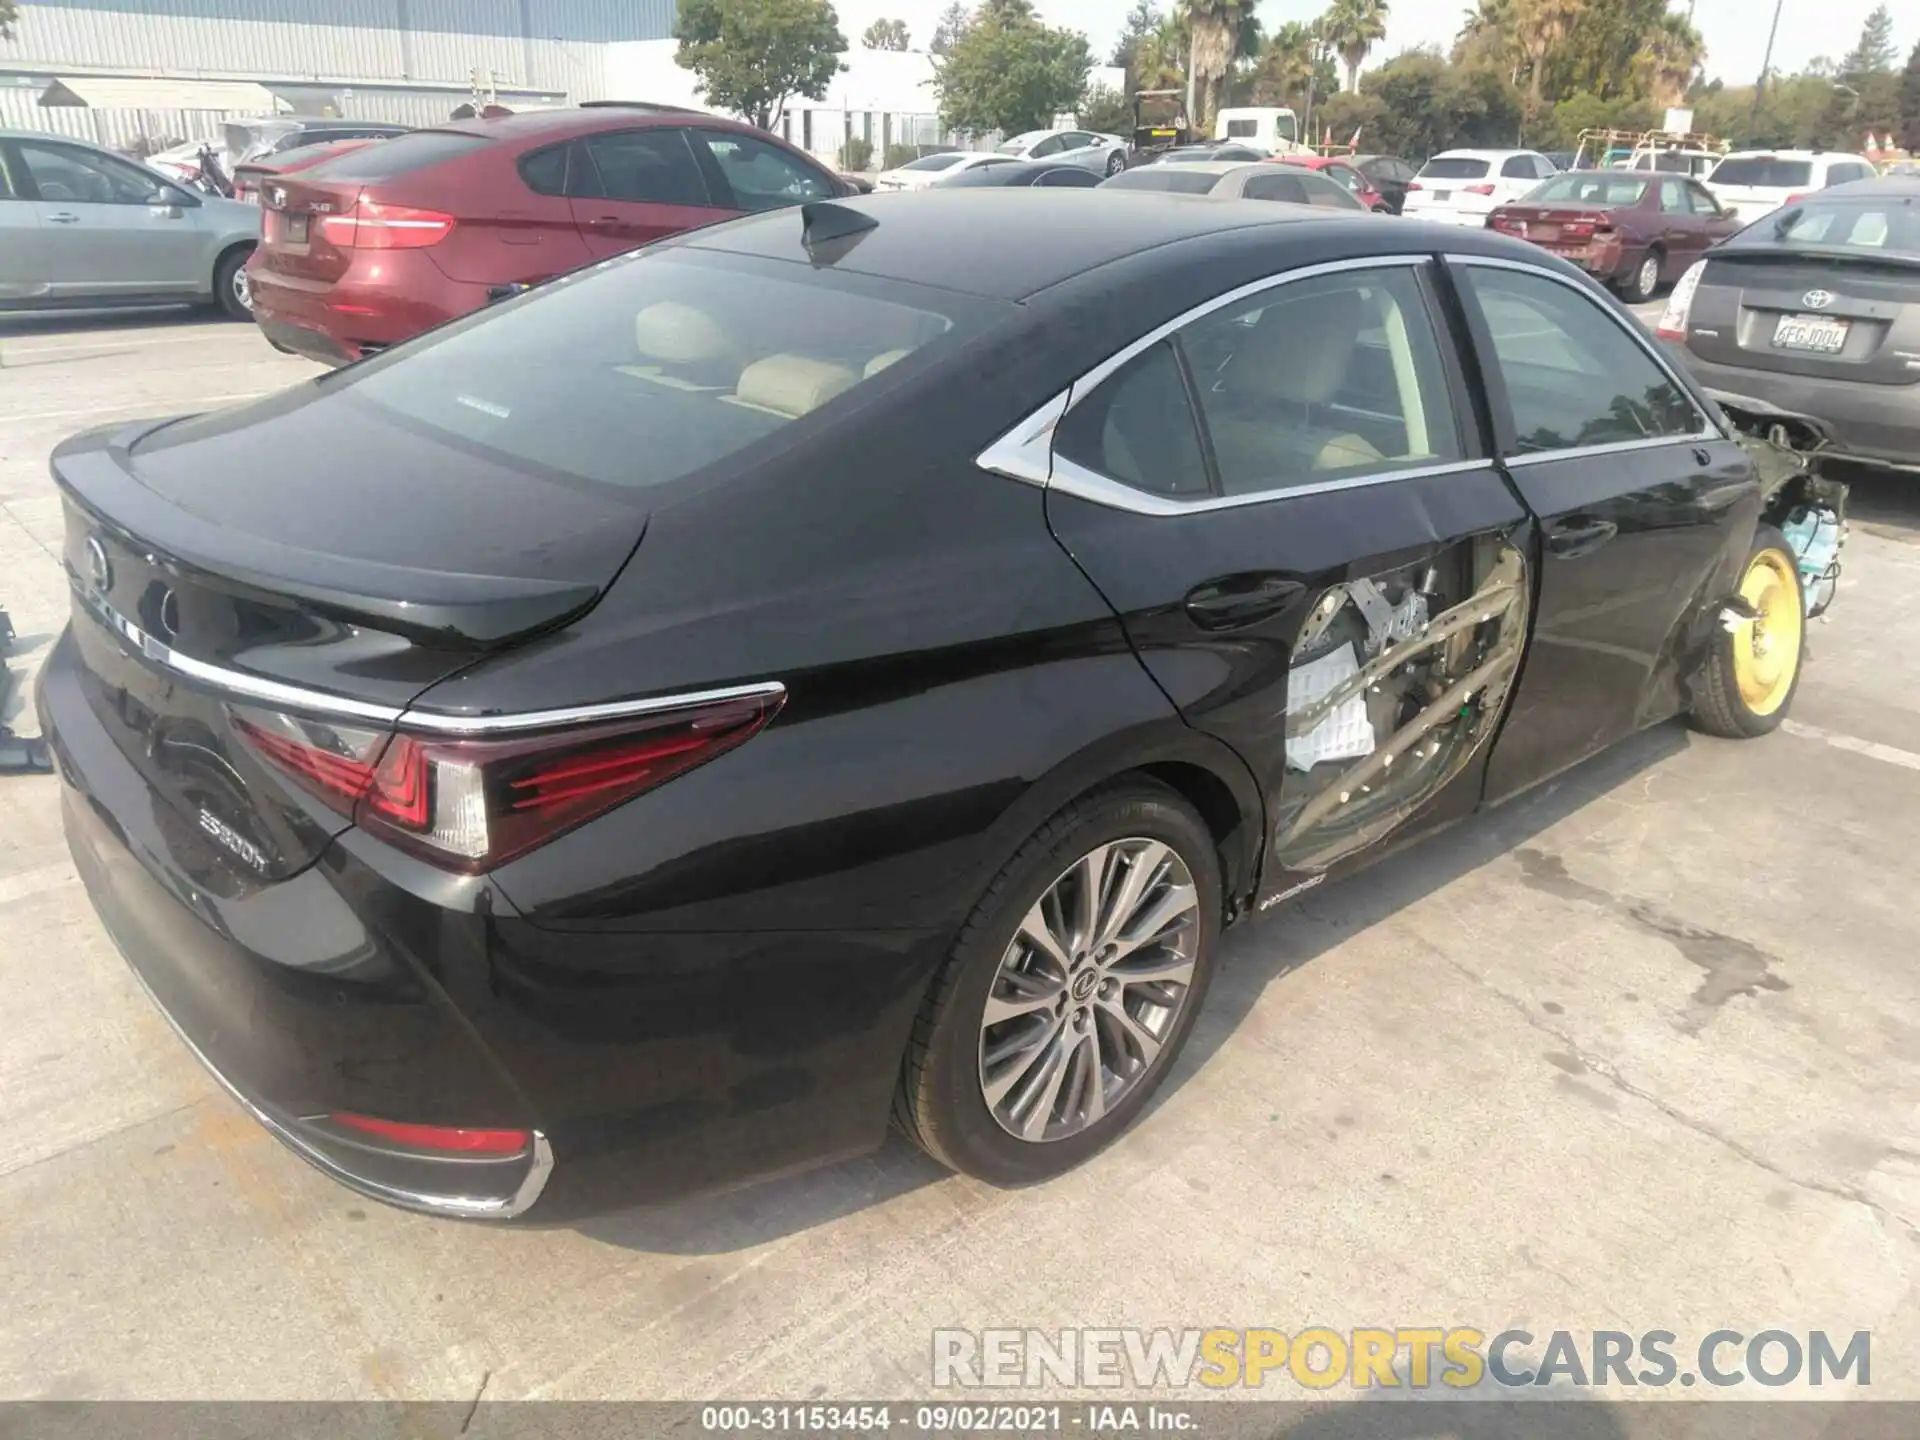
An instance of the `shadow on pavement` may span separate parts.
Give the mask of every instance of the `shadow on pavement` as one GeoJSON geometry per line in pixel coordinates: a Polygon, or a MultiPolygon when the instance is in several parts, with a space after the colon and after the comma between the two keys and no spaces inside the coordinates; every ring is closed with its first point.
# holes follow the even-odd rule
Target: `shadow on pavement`
{"type": "Polygon", "coordinates": [[[52,338],[126,329],[160,329],[215,322],[221,319],[218,311],[208,306],[182,305],[77,310],[0,310],[0,339],[52,338]]]}
{"type": "MultiPolygon", "coordinates": [[[[1190,1079],[1237,1030],[1267,986],[1411,904],[1508,852],[1662,760],[1687,748],[1687,731],[1677,721],[1642,733],[1519,799],[1387,858],[1362,873],[1231,932],[1222,946],[1218,970],[1184,1055],[1140,1122],[1190,1079]]],[[[531,1218],[535,1228],[567,1227],[604,1243],[638,1251],[683,1254],[727,1254],[803,1231],[951,1177],[949,1173],[896,1133],[872,1155],[725,1192],[595,1214],[531,1218]]]]}

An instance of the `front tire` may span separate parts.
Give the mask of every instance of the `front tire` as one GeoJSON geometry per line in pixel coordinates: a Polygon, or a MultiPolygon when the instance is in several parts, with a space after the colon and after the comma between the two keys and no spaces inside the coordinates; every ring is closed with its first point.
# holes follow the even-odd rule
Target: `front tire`
{"type": "Polygon", "coordinates": [[[1620,294],[1629,303],[1643,303],[1653,297],[1659,286],[1662,258],[1661,252],[1656,248],[1651,248],[1631,273],[1620,284],[1620,294]]]}
{"type": "Polygon", "coordinates": [[[1081,1163],[1121,1135],[1163,1082],[1189,1034],[1209,983],[1222,910],[1218,852],[1204,823],[1180,795],[1142,777],[1116,782],[1072,803],[1041,827],[997,876],[967,922],[921,1007],[905,1058],[895,1112],[902,1129],[937,1161],[994,1184],[1017,1185],[1051,1178],[1081,1163]]]}
{"type": "Polygon", "coordinates": [[[1753,738],[1775,730],[1787,715],[1801,678],[1805,651],[1805,607],[1796,558],[1782,534],[1773,526],[1761,525],[1739,584],[1739,595],[1758,617],[1720,625],[1696,695],[1690,718],[1704,732],[1726,738],[1753,738]]]}
{"type": "Polygon", "coordinates": [[[1121,152],[1115,152],[1110,157],[1106,165],[1105,174],[1110,177],[1118,174],[1128,167],[1125,154],[1121,152]]]}
{"type": "Polygon", "coordinates": [[[252,246],[234,248],[221,257],[216,267],[214,279],[214,298],[221,311],[228,319],[253,320],[253,308],[249,281],[244,267],[252,253],[252,246]]]}

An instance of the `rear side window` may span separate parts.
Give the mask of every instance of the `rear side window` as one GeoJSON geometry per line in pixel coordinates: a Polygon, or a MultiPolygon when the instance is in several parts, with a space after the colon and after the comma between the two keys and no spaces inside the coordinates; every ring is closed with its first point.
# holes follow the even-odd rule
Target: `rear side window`
{"type": "Polygon", "coordinates": [[[1736,157],[1722,161],[1709,178],[1715,184],[1764,188],[1804,188],[1810,183],[1812,172],[1811,162],[1801,160],[1790,160],[1773,157],[1736,157]]]}
{"type": "Polygon", "coordinates": [[[1703,422],[1692,402],[1626,331],[1591,299],[1568,286],[1541,276],[1484,267],[1466,267],[1468,281],[1491,340],[1493,359],[1506,389],[1517,453],[1539,452],[1698,434],[1703,422]]]}
{"type": "Polygon", "coordinates": [[[1179,166],[1155,165],[1133,170],[1126,170],[1102,182],[1102,188],[1130,189],[1192,194],[1208,194],[1217,184],[1217,177],[1211,173],[1179,166]]]}
{"type": "Polygon", "coordinates": [[[567,194],[569,159],[573,146],[570,142],[533,152],[523,157],[517,167],[524,183],[536,194],[559,197],[567,194]]]}
{"type": "Polygon", "coordinates": [[[1489,161],[1482,159],[1463,157],[1437,157],[1428,161],[1419,174],[1424,178],[1443,179],[1481,179],[1489,173],[1489,161]]]}
{"type": "MultiPolygon", "coordinates": [[[[597,196],[617,201],[693,206],[715,205],[704,174],[692,150],[687,131],[674,127],[654,127],[592,135],[582,142],[598,180],[597,196]]],[[[569,185],[570,193],[587,193],[579,185],[569,185]]]]}
{"type": "Polygon", "coordinates": [[[1310,198],[1305,184],[1301,176],[1285,174],[1262,174],[1247,181],[1242,192],[1245,198],[1301,204],[1310,203],[1310,198]]]}
{"type": "Polygon", "coordinates": [[[1202,499],[1211,493],[1205,459],[1178,359],[1171,343],[1161,341],[1127,363],[1063,419],[1055,432],[1055,454],[1141,491],[1176,498],[1202,499]]]}
{"type": "Polygon", "coordinates": [[[1441,356],[1417,280],[1410,268],[1398,267],[1301,279],[1204,317],[1182,331],[1180,341],[1196,381],[1199,403],[1214,450],[1221,489],[1229,495],[1283,490],[1341,476],[1429,465],[1462,459],[1441,356]]]}
{"type": "Polygon", "coordinates": [[[643,252],[551,284],[321,383],[343,400],[374,407],[444,437],[446,443],[537,474],[558,474],[626,490],[669,483],[772,436],[794,421],[836,408],[893,367],[951,347],[992,318],[999,307],[976,298],[827,274],[781,263],[744,264],[688,249],[643,252]]]}
{"type": "Polygon", "coordinates": [[[468,155],[494,142],[487,137],[447,131],[423,131],[399,135],[376,144],[357,149],[313,167],[310,174],[318,180],[373,182],[388,180],[468,155]]]}
{"type": "Polygon", "coordinates": [[[1346,211],[1364,210],[1364,205],[1341,185],[1316,173],[1310,173],[1301,177],[1306,189],[1308,203],[1316,206],[1346,211]]]}
{"type": "Polygon", "coordinates": [[[1845,162],[1832,165],[1829,169],[1825,183],[1827,187],[1869,178],[1875,173],[1868,166],[1855,162],[1845,162]]]}
{"type": "Polygon", "coordinates": [[[1503,163],[1501,171],[1502,176],[1508,178],[1538,178],[1539,173],[1531,156],[1512,156],[1503,163]]]}

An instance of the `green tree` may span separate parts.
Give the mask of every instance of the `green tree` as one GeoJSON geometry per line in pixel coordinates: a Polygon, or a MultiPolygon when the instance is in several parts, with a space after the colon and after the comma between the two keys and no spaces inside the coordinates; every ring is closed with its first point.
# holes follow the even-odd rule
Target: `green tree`
{"type": "Polygon", "coordinates": [[[945,56],[971,23],[971,14],[964,5],[955,0],[942,14],[936,26],[929,44],[931,54],[945,56]]]}
{"type": "Polygon", "coordinates": [[[1417,161],[1444,149],[1467,145],[1509,145],[1515,141],[1521,122],[1521,97],[1507,76],[1490,70],[1454,66],[1435,52],[1420,50],[1401,54],[1361,78],[1361,94],[1377,103],[1379,108],[1362,117],[1370,127],[1365,145],[1417,161]]]}
{"type": "Polygon", "coordinates": [[[1090,89],[1075,112],[1078,124],[1084,129],[1104,134],[1130,136],[1133,128],[1130,106],[1126,97],[1107,86],[1097,85],[1090,89]]]}
{"type": "Polygon", "coordinates": [[[1908,60],[1901,78],[1898,98],[1899,140],[1902,147],[1920,155],[1920,42],[1917,42],[1908,60]]]}
{"type": "Polygon", "coordinates": [[[1174,13],[1165,18],[1156,32],[1142,39],[1136,47],[1133,75],[1135,90],[1168,89],[1184,90],[1190,45],[1188,29],[1184,13],[1174,13]]]}
{"type": "Polygon", "coordinates": [[[675,62],[695,73],[706,101],[719,108],[734,111],[762,129],[772,129],[789,99],[799,95],[819,101],[842,66],[840,57],[848,48],[829,0],[681,0],[675,32],[679,45],[675,62]]]}
{"type": "Polygon", "coordinates": [[[1138,58],[1143,47],[1164,25],[1166,17],[1150,0],[1136,0],[1125,19],[1109,63],[1124,70],[1126,78],[1126,91],[1128,95],[1142,86],[1138,76],[1138,58]]]}
{"type": "Polygon", "coordinates": [[[945,55],[935,77],[942,124],[950,130],[973,134],[996,132],[1009,134],[1051,126],[1055,114],[1075,109],[1085,92],[1093,57],[1085,35],[1043,24],[1024,0],[987,0],[945,55]]]}
{"type": "Polygon", "coordinates": [[[1339,56],[1346,69],[1345,90],[1357,92],[1359,71],[1373,45],[1384,38],[1388,8],[1387,0],[1335,0],[1321,20],[1321,35],[1339,56]]]}
{"type": "Polygon", "coordinates": [[[1691,87],[1705,54],[1705,47],[1699,32],[1681,15],[1664,13],[1639,40],[1629,71],[1634,83],[1632,89],[1661,107],[1675,106],[1682,101],[1691,87]]]}
{"type": "Polygon", "coordinates": [[[861,41],[863,47],[872,50],[907,51],[910,47],[910,32],[905,22],[898,19],[879,19],[870,24],[862,34],[861,41]]]}
{"type": "Polygon", "coordinates": [[[1266,41],[1254,70],[1252,98],[1256,105],[1302,107],[1310,78],[1314,75],[1318,41],[1306,24],[1296,21],[1282,23],[1266,41]]]}
{"type": "Polygon", "coordinates": [[[1229,73],[1239,51],[1245,13],[1250,7],[1241,0],[1187,0],[1186,13],[1190,36],[1190,64],[1194,81],[1194,114],[1191,118],[1195,127],[1205,133],[1211,133],[1213,116],[1218,107],[1221,85],[1229,73]]]}
{"type": "Polygon", "coordinates": [[[1881,3],[1868,16],[1856,46],[1842,60],[1839,67],[1841,76],[1851,81],[1877,72],[1890,72],[1893,68],[1897,53],[1893,38],[1893,21],[1887,6],[1881,3]]]}

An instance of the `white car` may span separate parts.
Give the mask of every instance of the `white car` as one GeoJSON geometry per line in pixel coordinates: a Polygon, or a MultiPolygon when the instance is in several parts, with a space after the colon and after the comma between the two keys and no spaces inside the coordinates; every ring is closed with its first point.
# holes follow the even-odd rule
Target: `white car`
{"type": "Polygon", "coordinates": [[[938,184],[968,170],[990,165],[1015,163],[1012,158],[992,152],[943,151],[923,156],[899,167],[881,172],[874,179],[875,191],[908,191],[922,189],[938,184]]]}
{"type": "Polygon", "coordinates": [[[1847,182],[1874,178],[1878,172],[1873,164],[1860,155],[1805,150],[1735,152],[1722,159],[1704,182],[1717,199],[1741,221],[1750,224],[1802,195],[1847,182]]]}
{"type": "Polygon", "coordinates": [[[1120,136],[1070,129],[1031,131],[1013,137],[998,147],[997,154],[1021,160],[1046,160],[1076,165],[1107,175],[1117,174],[1128,166],[1129,142],[1120,136]]]}
{"type": "Polygon", "coordinates": [[[1433,156],[1408,185],[1402,213],[1408,217],[1483,229],[1493,208],[1521,199],[1543,180],[1559,172],[1547,156],[1531,150],[1498,150],[1456,149],[1433,156]]]}

